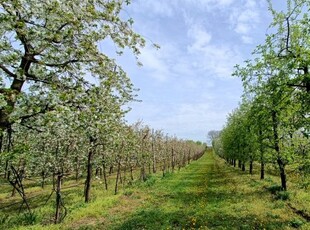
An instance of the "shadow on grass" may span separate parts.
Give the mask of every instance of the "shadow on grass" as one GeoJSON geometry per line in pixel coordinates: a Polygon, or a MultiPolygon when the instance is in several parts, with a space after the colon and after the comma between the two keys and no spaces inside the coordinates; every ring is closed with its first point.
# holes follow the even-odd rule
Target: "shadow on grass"
{"type": "Polygon", "coordinates": [[[207,163],[200,165],[196,165],[187,170],[181,172],[179,176],[171,177],[163,181],[160,187],[166,189],[153,191],[153,201],[148,203],[141,209],[139,209],[121,223],[116,224],[111,228],[120,230],[131,229],[282,229],[289,226],[289,222],[276,218],[271,218],[263,219],[262,215],[258,216],[254,213],[248,212],[243,212],[239,215],[234,205],[239,202],[243,209],[247,209],[247,203],[254,199],[259,201],[264,191],[257,189],[251,189],[244,191],[238,189],[238,181],[233,180],[236,175],[227,168],[222,168],[212,163],[207,163]]]}
{"type": "MultiPolygon", "coordinates": [[[[120,225],[111,229],[125,230],[134,229],[151,229],[149,230],[158,229],[282,229],[289,224],[276,220],[265,222],[261,222],[257,219],[255,215],[245,215],[238,217],[234,215],[226,215],[218,213],[216,215],[215,213],[207,215],[200,215],[193,212],[189,213],[183,210],[181,210],[174,212],[165,212],[159,209],[153,209],[149,208],[149,209],[139,211],[132,216],[126,221],[120,225]]],[[[101,226],[96,226],[99,228],[101,226]]]]}

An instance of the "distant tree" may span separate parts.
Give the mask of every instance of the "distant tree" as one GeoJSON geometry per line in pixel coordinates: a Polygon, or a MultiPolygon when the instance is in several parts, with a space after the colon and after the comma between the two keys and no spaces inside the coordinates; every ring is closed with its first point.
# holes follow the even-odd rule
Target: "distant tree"
{"type": "Polygon", "coordinates": [[[220,133],[220,131],[216,130],[210,130],[208,133],[208,137],[211,142],[212,146],[213,147],[214,147],[214,143],[215,139],[219,137],[220,133]]]}

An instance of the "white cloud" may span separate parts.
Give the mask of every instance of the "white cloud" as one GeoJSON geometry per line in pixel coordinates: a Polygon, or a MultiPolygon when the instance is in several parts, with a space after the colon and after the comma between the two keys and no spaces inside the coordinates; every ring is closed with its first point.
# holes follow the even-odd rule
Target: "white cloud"
{"type": "Polygon", "coordinates": [[[255,8],[256,6],[256,2],[253,0],[247,0],[245,6],[248,8],[255,8]]]}
{"type": "Polygon", "coordinates": [[[235,29],[235,33],[236,31],[237,33],[242,35],[243,34],[248,34],[248,32],[249,32],[251,28],[249,24],[241,22],[238,22],[235,29]]]}
{"type": "Polygon", "coordinates": [[[161,82],[165,82],[170,74],[169,66],[168,64],[165,56],[163,56],[164,52],[163,51],[164,48],[162,46],[161,50],[158,50],[152,47],[146,47],[142,50],[139,60],[143,63],[143,67],[142,68],[146,69],[152,78],[153,78],[161,82]]]}
{"type": "Polygon", "coordinates": [[[134,1],[132,7],[135,12],[144,13],[151,15],[155,15],[167,17],[171,17],[175,15],[175,13],[180,11],[182,9],[189,9],[193,10],[193,9],[197,10],[197,9],[205,11],[211,11],[217,9],[223,9],[231,6],[236,0],[155,0],[138,0],[134,1]]]}
{"type": "Polygon", "coordinates": [[[225,45],[214,45],[206,48],[205,51],[204,56],[205,68],[213,73],[217,76],[227,78],[225,77],[230,77],[233,71],[233,67],[234,67],[236,63],[241,62],[242,58],[240,54],[231,47],[229,47],[225,45]]]}
{"type": "Polygon", "coordinates": [[[253,38],[249,36],[243,35],[242,34],[241,38],[243,42],[243,43],[248,44],[252,44],[253,42],[253,38]]]}
{"type": "Polygon", "coordinates": [[[222,8],[230,6],[235,0],[182,0],[186,3],[190,5],[192,5],[200,8],[202,7],[209,10],[216,8],[222,8]]]}
{"type": "Polygon", "coordinates": [[[230,77],[233,71],[233,68],[237,63],[242,61],[243,59],[240,53],[228,45],[208,44],[203,47],[199,47],[199,49],[195,49],[193,44],[188,47],[188,51],[195,59],[195,64],[198,69],[208,72],[208,75],[212,75],[218,77],[225,78],[230,77]]]}
{"type": "Polygon", "coordinates": [[[196,25],[192,25],[190,29],[188,31],[188,37],[192,38],[194,41],[191,46],[187,48],[190,50],[201,50],[209,44],[211,40],[212,36],[202,28],[202,26],[195,24],[196,25]]]}
{"type": "Polygon", "coordinates": [[[259,10],[260,4],[257,4],[257,2],[253,0],[246,0],[243,6],[238,5],[238,7],[235,7],[231,14],[230,15],[230,22],[234,30],[237,34],[239,34],[241,39],[244,43],[249,44],[252,42],[251,36],[252,36],[251,32],[252,32],[260,21],[259,10]]]}
{"type": "Polygon", "coordinates": [[[241,22],[250,24],[254,24],[258,22],[259,20],[258,12],[256,12],[255,8],[249,8],[245,10],[238,16],[238,22],[241,22]]]}
{"type": "Polygon", "coordinates": [[[132,8],[135,12],[142,13],[146,13],[154,15],[154,14],[162,16],[169,17],[173,16],[174,9],[173,6],[170,1],[163,0],[159,0],[155,1],[151,0],[147,1],[148,0],[136,0],[138,1],[133,1],[132,8]]]}

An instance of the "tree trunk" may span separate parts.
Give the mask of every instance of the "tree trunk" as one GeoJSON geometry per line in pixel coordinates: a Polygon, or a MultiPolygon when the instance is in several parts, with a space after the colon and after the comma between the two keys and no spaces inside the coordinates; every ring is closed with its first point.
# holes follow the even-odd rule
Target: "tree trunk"
{"type": "MultiPolygon", "coordinates": [[[[119,183],[122,184],[123,182],[123,177],[121,172],[121,168],[120,167],[119,178],[119,183]]],[[[117,173],[118,173],[118,172],[117,171],[117,173]]]]}
{"type": "Polygon", "coordinates": [[[245,164],[246,163],[242,162],[242,171],[245,171],[245,164]]]}
{"type": "Polygon", "coordinates": [[[95,177],[98,177],[100,170],[100,168],[98,166],[95,171],[95,177]]]}
{"type": "Polygon", "coordinates": [[[113,172],[113,164],[111,164],[110,167],[109,171],[109,175],[111,175],[113,172]]]}
{"type": "Polygon", "coordinates": [[[25,162],[21,162],[23,161],[22,158],[19,162],[18,166],[18,170],[16,172],[18,176],[16,178],[15,183],[13,187],[12,194],[11,192],[11,197],[14,197],[16,193],[16,185],[21,184],[23,184],[23,180],[25,176],[25,162]]]}
{"type": "Polygon", "coordinates": [[[249,172],[252,176],[253,172],[253,162],[251,159],[249,167],[249,172]]]}
{"type": "Polygon", "coordinates": [[[265,175],[265,165],[264,152],[263,148],[262,133],[261,129],[259,130],[260,144],[260,158],[261,168],[260,179],[263,180],[265,175]]]}
{"type": "Polygon", "coordinates": [[[288,190],[287,189],[286,180],[285,165],[281,157],[280,147],[279,144],[278,125],[278,119],[276,111],[272,111],[273,130],[274,142],[274,148],[277,154],[277,161],[279,168],[281,180],[281,186],[284,191],[288,190]]]}
{"type": "Polygon", "coordinates": [[[154,148],[154,138],[152,142],[152,146],[153,160],[153,173],[156,173],[156,156],[154,148]]]}
{"type": "Polygon", "coordinates": [[[172,148],[171,153],[171,162],[172,172],[174,172],[175,165],[174,152],[174,148],[172,148]]]}
{"type": "Polygon", "coordinates": [[[21,206],[20,207],[20,212],[23,205],[24,204],[25,204],[29,214],[30,214],[31,217],[33,217],[33,213],[31,211],[30,206],[27,199],[24,189],[23,181],[24,171],[20,171],[16,170],[11,164],[11,169],[13,176],[13,180],[9,180],[9,183],[14,187],[21,197],[23,201],[21,206]]]}
{"type": "Polygon", "coordinates": [[[264,167],[265,169],[265,165],[263,161],[261,163],[261,168],[260,179],[263,180],[264,178],[265,172],[264,167]]]}
{"type": "Polygon", "coordinates": [[[4,175],[4,179],[10,180],[9,179],[9,172],[8,174],[9,169],[8,171],[9,165],[9,160],[6,160],[5,163],[4,175]]]}
{"type": "Polygon", "coordinates": [[[3,131],[4,130],[0,129],[0,153],[2,153],[3,143],[3,131]]]}
{"type": "Polygon", "coordinates": [[[54,223],[56,224],[60,222],[60,217],[61,201],[61,183],[63,175],[61,172],[58,172],[57,175],[56,192],[56,204],[55,215],[55,219],[54,223]]]}
{"type": "MultiPolygon", "coordinates": [[[[127,163],[126,163],[124,167],[123,174],[123,182],[122,180],[123,184],[122,182],[123,187],[123,189],[126,182],[126,177],[127,167],[127,163]]],[[[127,162],[127,160],[125,161],[127,162]]]]}
{"type": "Polygon", "coordinates": [[[92,164],[93,154],[93,150],[91,146],[91,150],[90,148],[88,155],[87,168],[87,175],[85,183],[85,188],[84,192],[85,200],[86,203],[90,201],[90,191],[91,187],[92,173],[92,164]]]}
{"type": "Polygon", "coordinates": [[[166,164],[166,160],[164,158],[164,162],[162,168],[162,176],[165,177],[166,164]]]}
{"type": "Polygon", "coordinates": [[[115,190],[114,194],[116,195],[118,190],[118,182],[120,177],[120,173],[121,169],[120,171],[121,165],[121,161],[119,158],[118,163],[117,174],[115,186],[115,190]]]}
{"type": "Polygon", "coordinates": [[[108,190],[108,185],[107,181],[106,168],[105,161],[103,161],[103,175],[104,179],[105,189],[108,190]]]}
{"type": "Polygon", "coordinates": [[[140,178],[142,181],[146,181],[145,165],[145,164],[143,161],[141,168],[140,174],[140,178]]]}
{"type": "Polygon", "coordinates": [[[130,169],[131,182],[132,181],[134,180],[133,173],[133,166],[131,164],[130,169]]]}
{"type": "Polygon", "coordinates": [[[283,159],[278,158],[277,161],[279,167],[281,180],[281,186],[284,191],[288,190],[287,189],[286,176],[285,168],[285,165],[282,160],[283,159]]]}

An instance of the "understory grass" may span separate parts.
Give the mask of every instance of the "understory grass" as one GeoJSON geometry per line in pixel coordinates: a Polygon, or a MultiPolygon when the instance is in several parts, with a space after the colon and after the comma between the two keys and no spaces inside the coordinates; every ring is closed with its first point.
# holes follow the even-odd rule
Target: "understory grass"
{"type": "MultiPolygon", "coordinates": [[[[110,190],[105,192],[101,183],[95,181],[92,191],[92,201],[86,205],[83,200],[83,186],[72,187],[64,190],[62,194],[67,211],[67,216],[61,224],[55,225],[51,224],[54,202],[52,198],[47,205],[43,205],[47,196],[39,200],[35,209],[33,217],[15,214],[9,209],[5,212],[0,212],[0,229],[117,229],[121,230],[130,229],[231,229],[310,229],[310,223],[294,211],[291,206],[306,213],[310,213],[310,195],[308,190],[299,188],[290,181],[288,193],[279,190],[279,181],[278,177],[267,175],[265,180],[260,180],[258,174],[250,175],[230,166],[209,151],[200,159],[183,168],[172,173],[167,173],[163,178],[160,172],[147,178],[146,183],[137,181],[130,186],[124,187],[117,195],[113,195],[113,183],[109,184],[110,190]]],[[[4,200],[4,195],[0,193],[0,198],[4,200]]]]}

